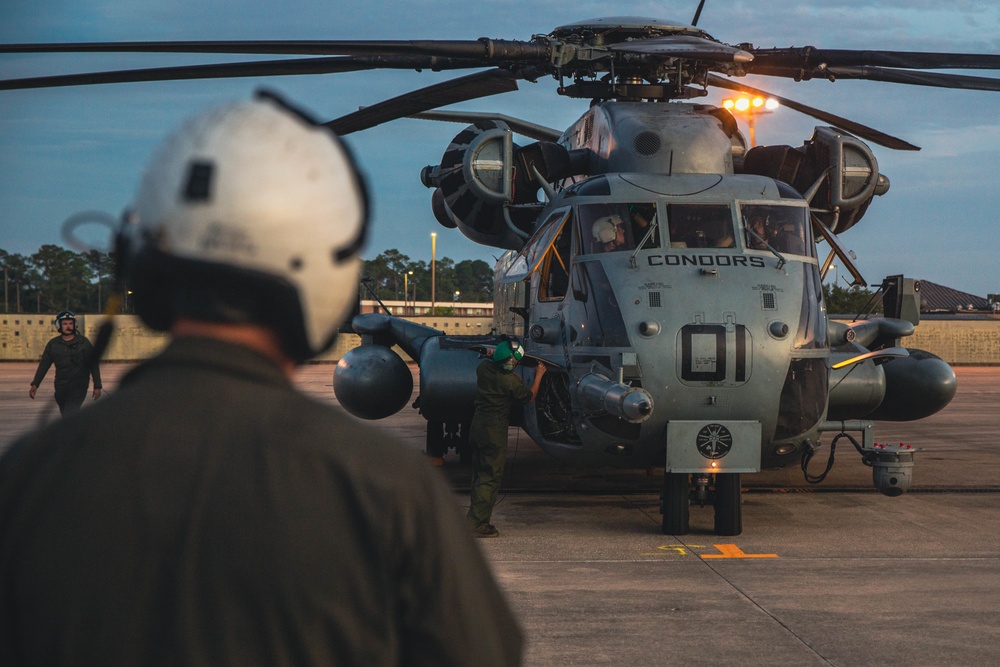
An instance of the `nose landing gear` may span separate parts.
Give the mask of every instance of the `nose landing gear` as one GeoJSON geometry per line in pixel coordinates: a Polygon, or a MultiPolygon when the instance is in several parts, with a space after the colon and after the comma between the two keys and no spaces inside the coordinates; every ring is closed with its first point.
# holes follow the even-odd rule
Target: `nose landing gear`
{"type": "Polygon", "coordinates": [[[690,531],[690,506],[693,499],[703,505],[707,502],[715,505],[714,532],[719,535],[728,536],[739,535],[742,531],[741,487],[739,473],[718,473],[714,475],[696,474],[692,483],[691,475],[686,473],[674,473],[667,471],[664,475],[664,484],[661,497],[662,533],[672,535],[684,535],[690,531]]]}

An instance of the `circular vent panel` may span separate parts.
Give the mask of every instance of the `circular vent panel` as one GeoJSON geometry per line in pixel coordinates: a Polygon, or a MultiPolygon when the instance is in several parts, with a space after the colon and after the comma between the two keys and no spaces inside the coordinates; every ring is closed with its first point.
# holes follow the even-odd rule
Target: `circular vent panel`
{"type": "Polygon", "coordinates": [[[658,134],[650,131],[642,131],[634,138],[633,146],[637,153],[646,156],[650,156],[658,152],[661,147],[661,139],[658,134]]]}

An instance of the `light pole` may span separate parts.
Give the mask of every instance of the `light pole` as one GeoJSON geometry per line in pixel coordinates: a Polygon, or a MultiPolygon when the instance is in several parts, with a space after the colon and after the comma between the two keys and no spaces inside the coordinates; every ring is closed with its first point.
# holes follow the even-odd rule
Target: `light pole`
{"type": "Polygon", "coordinates": [[[755,132],[755,123],[758,116],[770,113],[780,105],[776,99],[757,96],[752,98],[743,97],[734,99],[730,98],[722,100],[722,106],[735,115],[739,113],[745,116],[748,122],[750,147],[756,147],[755,132]]]}
{"type": "Polygon", "coordinates": [[[431,316],[435,315],[436,303],[436,232],[431,232],[432,248],[432,259],[431,263],[432,273],[432,301],[431,316]]]}
{"type": "Polygon", "coordinates": [[[403,312],[406,316],[407,311],[409,295],[408,286],[408,277],[414,273],[411,269],[404,274],[404,310],[403,312]]]}

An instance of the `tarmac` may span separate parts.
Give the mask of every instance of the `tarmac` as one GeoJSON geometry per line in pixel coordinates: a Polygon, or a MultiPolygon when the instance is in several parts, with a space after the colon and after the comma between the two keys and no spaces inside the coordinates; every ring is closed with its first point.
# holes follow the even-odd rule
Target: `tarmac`
{"type": "MultiPolygon", "coordinates": [[[[847,443],[838,448],[834,467],[822,485],[808,485],[798,467],[743,476],[743,534],[724,538],[712,534],[712,507],[692,507],[690,535],[661,535],[658,497],[662,472],[566,468],[551,460],[517,429],[510,430],[508,466],[494,520],[502,536],[478,541],[521,620],[528,639],[525,665],[903,665],[1000,664],[1000,452],[994,423],[1000,396],[1000,367],[958,367],[958,396],[943,412],[916,423],[878,423],[876,441],[909,443],[917,448],[913,489],[899,498],[889,498],[872,490],[870,470],[847,443]]],[[[35,364],[0,363],[0,450],[36,424],[57,417],[49,376],[34,402],[26,394],[35,364]]],[[[416,449],[423,450],[424,423],[414,410],[406,409],[377,425],[416,449]]],[[[304,391],[334,405],[331,364],[300,368],[295,382],[304,391]]],[[[464,504],[470,471],[450,453],[441,472],[456,491],[456,504],[464,504]]],[[[128,365],[104,364],[104,390],[112,392],[128,365]]],[[[826,466],[829,438],[809,467],[814,475],[826,466]]]]}

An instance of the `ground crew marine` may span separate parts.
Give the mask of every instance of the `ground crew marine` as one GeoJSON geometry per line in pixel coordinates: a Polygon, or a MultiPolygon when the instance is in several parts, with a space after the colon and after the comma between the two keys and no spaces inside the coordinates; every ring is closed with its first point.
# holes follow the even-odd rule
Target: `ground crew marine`
{"type": "Polygon", "coordinates": [[[497,347],[491,359],[483,361],[477,369],[478,394],[475,404],[475,411],[470,427],[470,445],[473,457],[473,478],[471,488],[470,507],[467,516],[476,537],[495,537],[500,534],[490,521],[504,470],[507,447],[507,435],[511,407],[516,404],[525,404],[534,400],[546,368],[540,364],[536,368],[534,379],[530,390],[513,371],[523,356],[523,349],[516,341],[502,341],[497,347]]]}
{"type": "Polygon", "coordinates": [[[92,343],[76,330],[76,318],[71,311],[63,311],[56,316],[55,324],[61,335],[50,340],[45,347],[28,395],[33,399],[37,390],[50,367],[54,364],[56,369],[54,385],[56,401],[62,414],[79,410],[86,398],[91,375],[94,381],[94,399],[98,398],[103,391],[98,362],[94,360],[92,366],[88,368],[88,362],[92,354],[92,343]]]}

